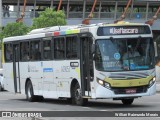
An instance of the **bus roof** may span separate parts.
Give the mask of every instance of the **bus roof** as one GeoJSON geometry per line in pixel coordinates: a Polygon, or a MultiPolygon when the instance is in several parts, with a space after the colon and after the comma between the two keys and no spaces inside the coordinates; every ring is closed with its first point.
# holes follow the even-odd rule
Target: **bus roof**
{"type": "Polygon", "coordinates": [[[120,21],[120,22],[113,24],[105,23],[101,23],[86,25],[81,24],[79,25],[75,25],[57,26],[44,28],[36,29],[33,30],[26,35],[20,36],[16,36],[5,38],[4,37],[3,42],[7,42],[23,40],[38,38],[40,38],[52,36],[66,35],[70,34],[74,34],[84,32],[89,32],[90,27],[91,28],[95,28],[105,26],[133,26],[146,25],[148,24],[140,23],[131,23],[123,21],[120,21]],[[87,30],[89,31],[86,31],[87,30]]]}

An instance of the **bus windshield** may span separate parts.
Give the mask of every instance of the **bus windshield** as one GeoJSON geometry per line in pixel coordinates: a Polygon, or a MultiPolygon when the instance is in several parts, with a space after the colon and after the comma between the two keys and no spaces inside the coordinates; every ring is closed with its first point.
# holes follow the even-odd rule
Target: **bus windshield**
{"type": "Polygon", "coordinates": [[[129,38],[127,39],[98,39],[96,42],[96,46],[95,61],[96,69],[102,71],[127,71],[132,70],[130,71],[139,70],[146,70],[150,69],[154,67],[154,49],[153,40],[150,38],[129,38]]]}

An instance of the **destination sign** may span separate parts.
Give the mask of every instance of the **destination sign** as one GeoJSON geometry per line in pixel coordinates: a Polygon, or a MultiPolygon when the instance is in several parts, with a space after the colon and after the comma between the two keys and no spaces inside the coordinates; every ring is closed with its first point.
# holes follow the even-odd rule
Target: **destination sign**
{"type": "Polygon", "coordinates": [[[138,33],[138,29],[136,28],[131,29],[117,28],[111,28],[109,32],[111,33],[109,34],[128,34],[133,33],[131,34],[138,33]]]}
{"type": "Polygon", "coordinates": [[[97,31],[97,35],[100,36],[116,35],[125,35],[140,34],[151,34],[151,31],[149,27],[147,26],[112,26],[114,27],[110,26],[105,26],[107,27],[99,27],[97,31]]]}

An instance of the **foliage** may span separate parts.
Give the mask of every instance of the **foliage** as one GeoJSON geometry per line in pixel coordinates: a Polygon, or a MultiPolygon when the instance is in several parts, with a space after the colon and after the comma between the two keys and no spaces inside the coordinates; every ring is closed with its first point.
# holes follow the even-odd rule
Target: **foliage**
{"type": "Polygon", "coordinates": [[[46,8],[48,9],[45,9],[45,11],[39,13],[39,17],[37,18],[35,18],[33,19],[33,23],[31,29],[35,29],[40,28],[48,27],[60,25],[66,25],[66,21],[64,12],[62,11],[54,11],[54,10],[50,8],[46,8]]]}
{"type": "MultiPolygon", "coordinates": [[[[39,17],[33,19],[33,23],[31,27],[30,28],[26,26],[26,25],[21,22],[15,23],[17,22],[13,23],[9,23],[2,29],[0,28],[1,31],[0,32],[0,39],[2,43],[3,38],[14,36],[18,36],[27,34],[30,30],[40,28],[55,26],[60,25],[66,25],[66,21],[64,12],[62,11],[54,11],[54,10],[50,8],[46,8],[48,9],[45,9],[45,11],[39,13],[39,17]]],[[[0,48],[1,50],[1,45],[0,48]]]]}
{"type": "Polygon", "coordinates": [[[29,27],[28,27],[22,23],[21,22],[17,23],[16,22],[14,23],[9,23],[5,26],[0,34],[0,38],[1,40],[6,37],[17,36],[23,35],[27,33],[29,31],[29,27]]]}

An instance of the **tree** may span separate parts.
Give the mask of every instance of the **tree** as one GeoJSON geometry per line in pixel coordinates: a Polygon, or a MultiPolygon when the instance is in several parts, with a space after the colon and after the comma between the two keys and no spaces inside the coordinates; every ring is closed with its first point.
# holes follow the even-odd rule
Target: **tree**
{"type": "Polygon", "coordinates": [[[64,12],[62,11],[54,11],[54,10],[50,8],[46,8],[48,9],[45,9],[45,11],[38,13],[40,14],[38,18],[34,18],[33,21],[33,23],[31,29],[35,29],[40,28],[48,27],[60,25],[66,25],[66,21],[64,12]]]}
{"type": "Polygon", "coordinates": [[[27,33],[29,31],[29,27],[28,27],[22,23],[21,22],[17,23],[16,22],[14,23],[9,23],[3,28],[1,33],[0,34],[0,38],[1,40],[6,37],[17,36],[23,35],[27,33]]]}
{"type": "MultiPolygon", "coordinates": [[[[21,22],[17,23],[16,22],[14,23],[8,23],[2,30],[0,34],[0,39],[2,44],[3,37],[4,38],[14,36],[18,36],[26,34],[29,30],[29,27],[28,27],[22,23],[21,22]]],[[[1,50],[1,45],[0,48],[1,50]]]]}

